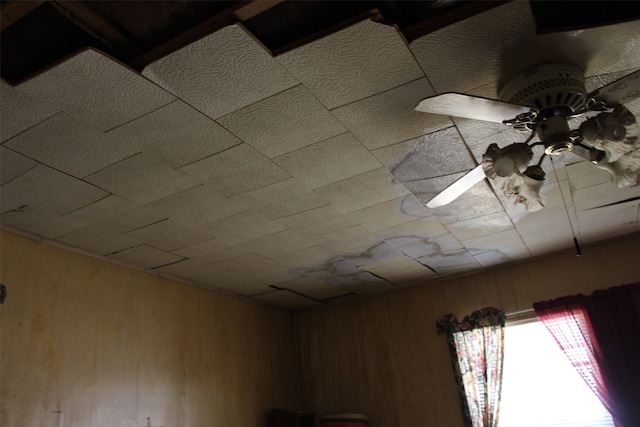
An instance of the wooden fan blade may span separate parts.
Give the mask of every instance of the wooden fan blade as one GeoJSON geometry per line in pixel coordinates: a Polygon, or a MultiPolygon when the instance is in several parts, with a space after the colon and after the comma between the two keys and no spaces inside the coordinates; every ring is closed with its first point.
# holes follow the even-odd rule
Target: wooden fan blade
{"type": "Polygon", "coordinates": [[[623,104],[632,100],[640,96],[640,70],[637,71],[619,79],[590,93],[588,97],[604,102],[608,106],[616,104],[623,104]]]}
{"type": "Polygon", "coordinates": [[[530,111],[529,107],[506,103],[501,101],[462,94],[454,93],[446,93],[422,100],[414,109],[418,111],[428,113],[439,114],[472,119],[501,123],[515,118],[519,115],[530,111]]]}
{"type": "Polygon", "coordinates": [[[478,182],[485,178],[485,174],[481,164],[460,178],[441,192],[427,203],[426,206],[430,208],[439,207],[450,203],[467,191],[478,182]]]}

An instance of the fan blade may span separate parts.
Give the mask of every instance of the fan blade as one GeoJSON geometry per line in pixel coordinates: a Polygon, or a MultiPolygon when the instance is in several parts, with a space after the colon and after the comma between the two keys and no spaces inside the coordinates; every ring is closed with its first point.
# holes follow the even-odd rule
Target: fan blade
{"type": "Polygon", "coordinates": [[[446,93],[422,100],[415,108],[416,111],[487,121],[501,123],[515,118],[521,114],[531,112],[530,108],[523,106],[511,104],[496,100],[455,93],[446,93]]]}
{"type": "Polygon", "coordinates": [[[446,188],[427,203],[426,206],[430,208],[439,207],[450,203],[467,191],[477,183],[486,177],[482,165],[479,165],[465,175],[446,188]]]}
{"type": "Polygon", "coordinates": [[[640,96],[640,70],[639,70],[596,90],[588,94],[588,98],[593,98],[604,103],[608,106],[616,104],[623,104],[632,100],[640,96]]]}

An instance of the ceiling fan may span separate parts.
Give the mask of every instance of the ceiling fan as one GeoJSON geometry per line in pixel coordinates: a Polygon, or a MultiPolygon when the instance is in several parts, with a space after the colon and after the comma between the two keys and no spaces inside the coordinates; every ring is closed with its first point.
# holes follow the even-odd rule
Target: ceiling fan
{"type": "Polygon", "coordinates": [[[448,204],[487,176],[495,188],[503,192],[510,203],[524,205],[527,211],[537,211],[545,206],[539,193],[546,175],[540,165],[546,157],[571,152],[589,160],[598,167],[609,172],[618,188],[635,183],[640,169],[640,131],[635,116],[623,105],[640,96],[640,70],[589,93],[586,92],[583,72],[578,68],[570,64],[552,63],[530,68],[511,79],[499,91],[497,100],[456,93],[447,93],[424,99],[415,107],[416,111],[501,123],[530,134],[526,141],[513,143],[503,148],[490,144],[479,165],[426,203],[427,207],[434,208],[448,204]],[[586,118],[577,129],[571,130],[569,120],[582,116],[586,118]],[[544,148],[537,162],[532,162],[536,147],[544,148]],[[532,142],[537,135],[539,141],[532,142]]]}

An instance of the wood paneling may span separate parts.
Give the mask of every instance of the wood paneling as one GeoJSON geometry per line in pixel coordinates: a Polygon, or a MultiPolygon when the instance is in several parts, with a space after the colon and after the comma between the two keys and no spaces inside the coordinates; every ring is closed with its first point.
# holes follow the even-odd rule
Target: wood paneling
{"type": "Polygon", "coordinates": [[[530,308],[533,302],[576,293],[589,293],[595,290],[640,281],[640,270],[637,261],[640,257],[640,234],[635,234],[625,239],[594,247],[585,248],[580,258],[569,252],[527,263],[384,295],[312,309],[298,313],[299,343],[303,408],[320,414],[336,412],[362,412],[368,414],[370,427],[395,426],[461,426],[461,417],[445,337],[436,333],[435,322],[440,315],[453,312],[461,317],[481,307],[495,306],[508,312],[530,308]]]}
{"type": "Polygon", "coordinates": [[[289,312],[187,285],[38,242],[3,231],[1,235],[1,282],[8,287],[8,298],[0,308],[2,318],[0,356],[1,403],[0,424],[4,426],[145,426],[149,416],[152,426],[188,426],[209,425],[234,426],[263,425],[272,407],[297,408],[297,395],[292,317],[289,312]]]}

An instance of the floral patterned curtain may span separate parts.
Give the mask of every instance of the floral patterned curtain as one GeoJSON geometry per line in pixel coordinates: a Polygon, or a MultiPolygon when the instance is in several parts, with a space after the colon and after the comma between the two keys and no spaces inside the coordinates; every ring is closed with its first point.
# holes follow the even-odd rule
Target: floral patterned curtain
{"type": "Polygon", "coordinates": [[[502,384],[502,374],[504,350],[504,332],[505,316],[503,312],[490,306],[476,311],[459,322],[454,314],[449,314],[442,317],[436,324],[439,332],[447,334],[452,363],[458,387],[458,393],[463,415],[464,427],[493,427],[497,426],[499,411],[499,406],[502,384]]]}

